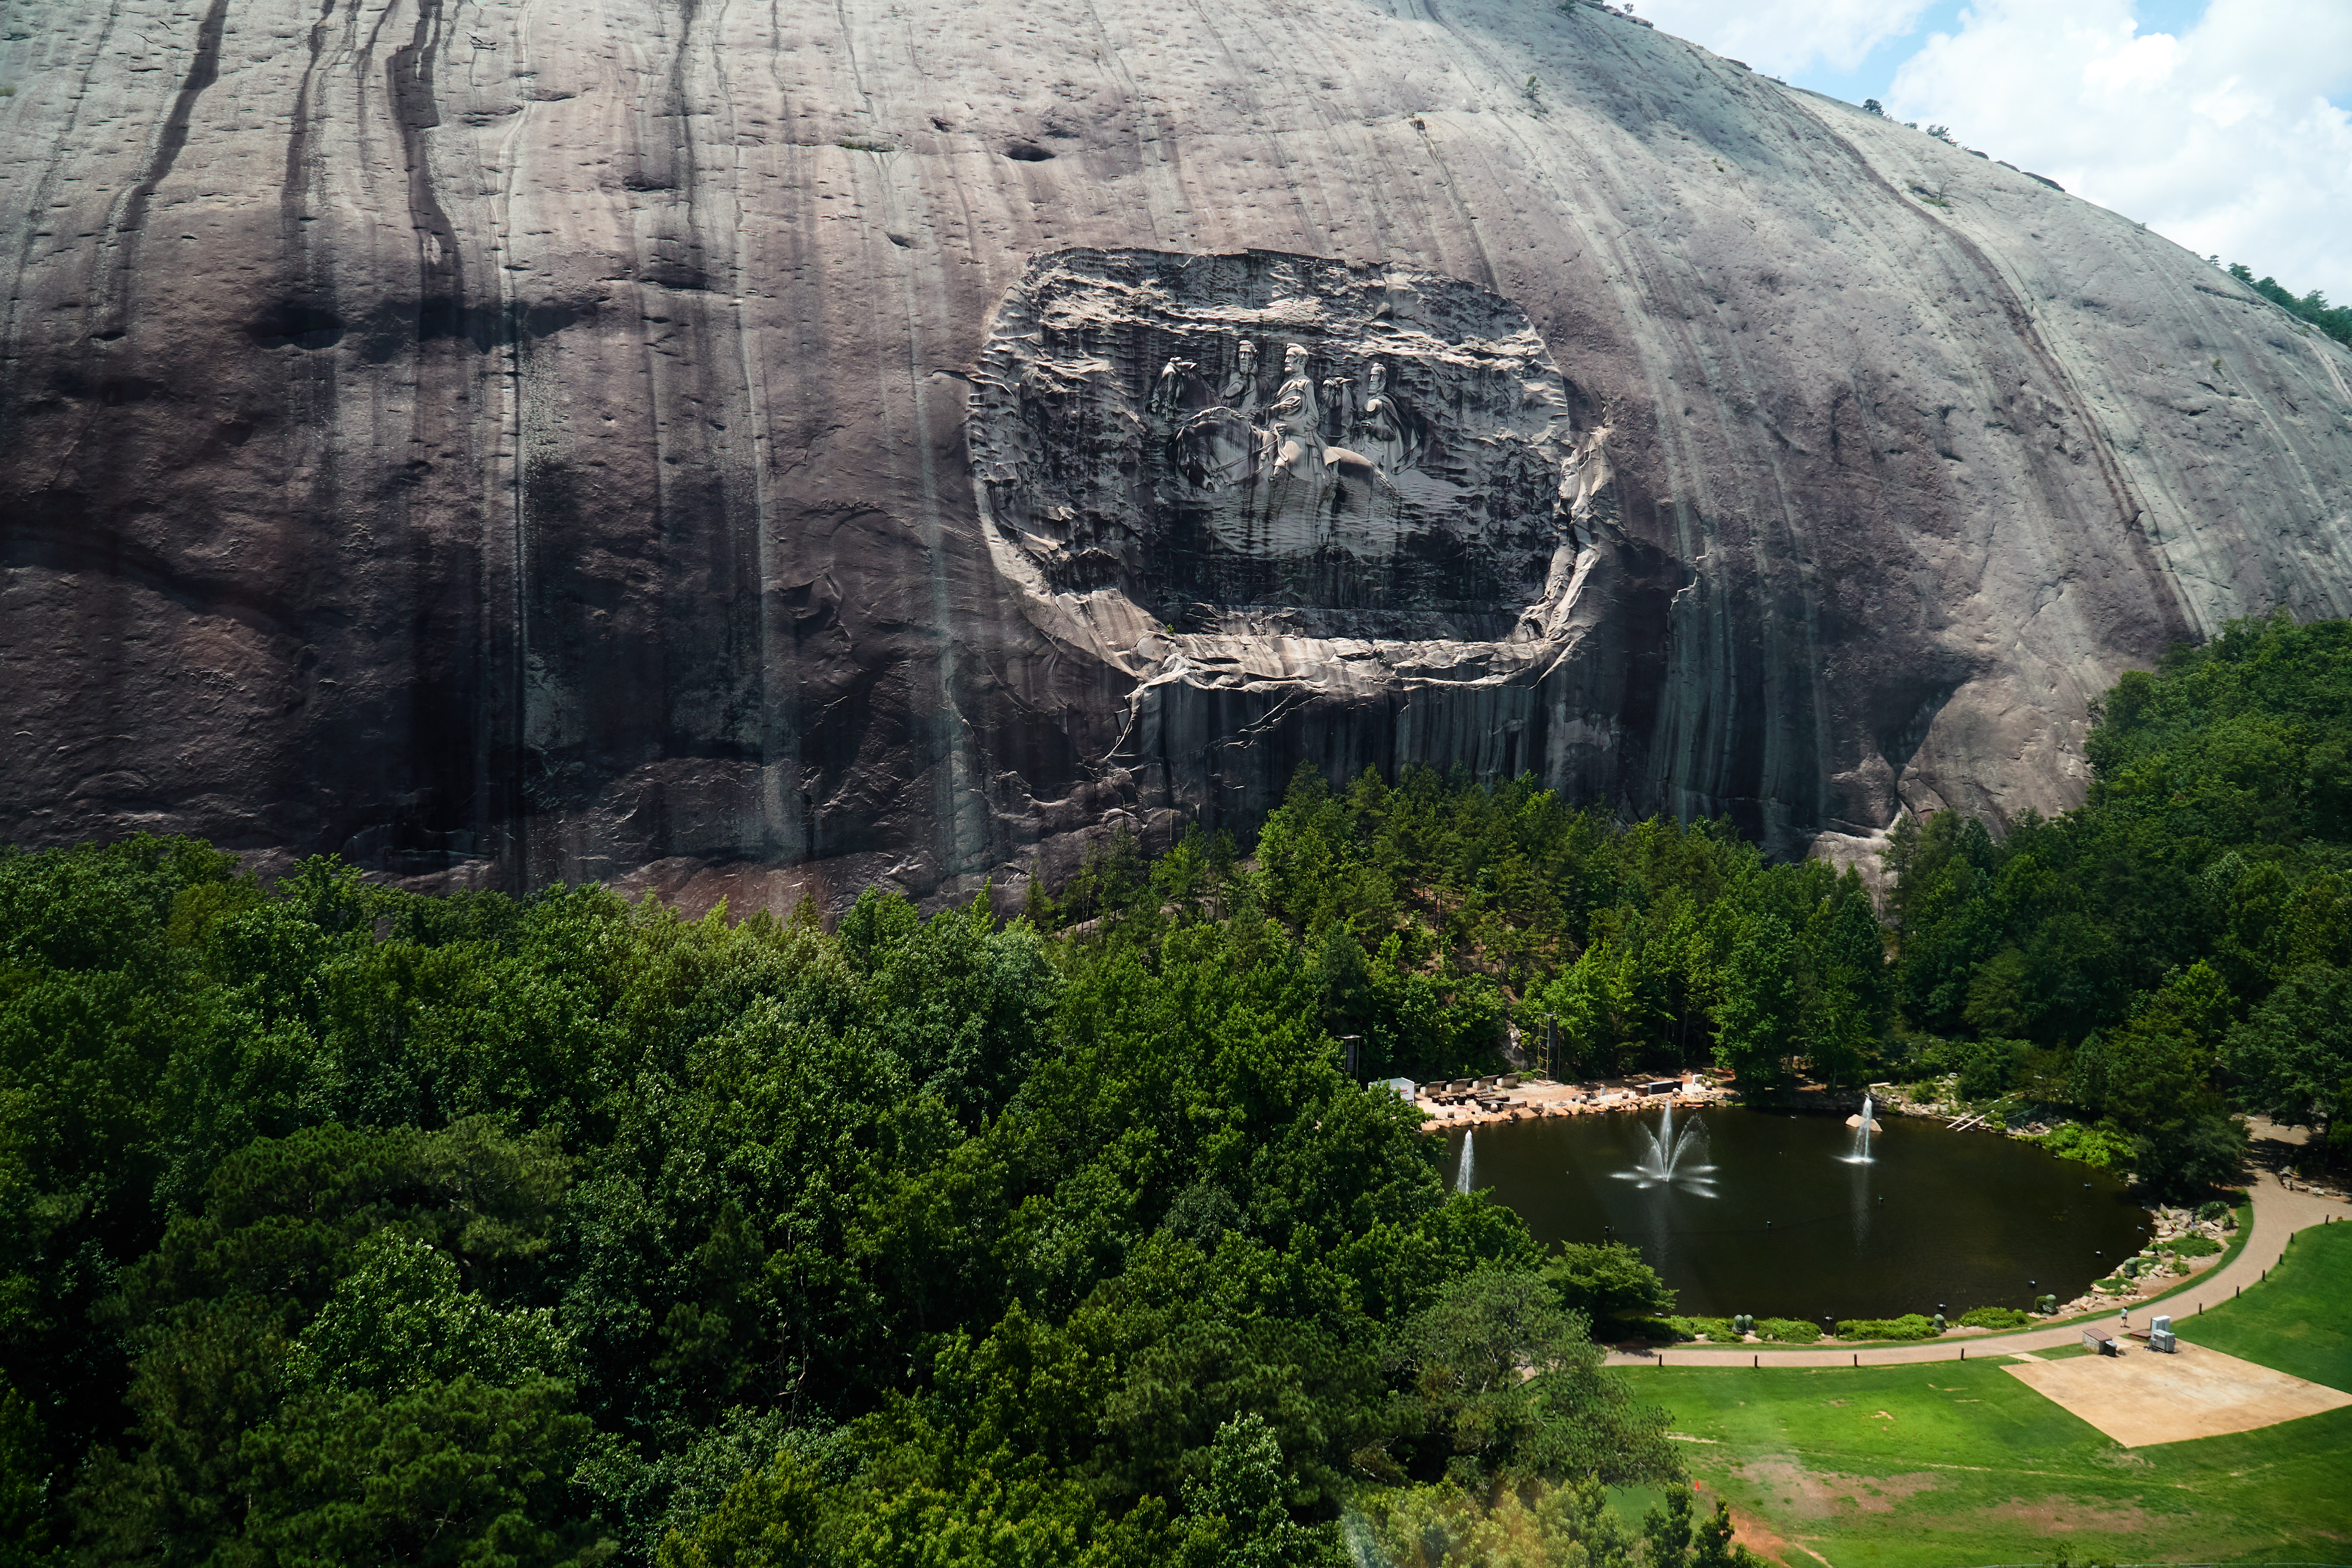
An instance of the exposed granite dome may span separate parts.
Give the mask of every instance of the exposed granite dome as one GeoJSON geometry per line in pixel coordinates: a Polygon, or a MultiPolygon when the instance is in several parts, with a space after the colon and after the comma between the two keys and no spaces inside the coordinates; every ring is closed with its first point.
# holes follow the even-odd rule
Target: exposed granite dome
{"type": "Polygon", "coordinates": [[[32,844],[166,828],[274,853],[334,849],[392,874],[514,884],[589,876],[761,900],[888,879],[927,897],[1007,882],[1107,820],[1254,815],[1304,758],[1340,772],[1420,760],[1519,770],[1632,810],[1731,815],[1785,850],[1869,836],[1906,803],[2005,815],[2077,800],[2086,703],[2122,670],[2243,613],[2352,614],[2352,356],[2173,245],[2016,171],[1748,70],[1592,5],[843,0],[836,5],[119,0],[48,5],[0,47],[0,229],[13,238],[0,409],[0,836],[32,844]]]}

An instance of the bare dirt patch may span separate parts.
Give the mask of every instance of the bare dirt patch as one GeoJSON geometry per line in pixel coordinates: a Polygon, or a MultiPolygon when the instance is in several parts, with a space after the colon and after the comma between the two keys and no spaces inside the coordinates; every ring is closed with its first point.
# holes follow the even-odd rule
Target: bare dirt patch
{"type": "Polygon", "coordinates": [[[1795,1512],[1808,1518],[1824,1518],[1844,1511],[1891,1513],[1899,1503],[1922,1491],[1935,1489],[1940,1479],[1932,1471],[1878,1477],[1810,1470],[1793,1458],[1774,1458],[1745,1466],[1745,1473],[1753,1483],[1789,1500],[1788,1506],[1795,1512]]]}
{"type": "Polygon", "coordinates": [[[2142,1533],[2150,1527],[2148,1516],[2139,1508],[2056,1494],[2030,1500],[2015,1498],[1982,1511],[1984,1517],[2008,1524],[2023,1525],[2044,1536],[2088,1530],[2119,1535],[2142,1533]]]}
{"type": "Polygon", "coordinates": [[[2136,1447],[2246,1431],[2352,1405],[2351,1395],[2210,1350],[2183,1343],[2176,1355],[2134,1348],[2120,1357],[2092,1356],[2004,1366],[2005,1370],[2126,1447],[2136,1447]]]}
{"type": "MultiPolygon", "coordinates": [[[[1733,1507],[1730,1515],[1733,1526],[1733,1542],[1757,1553],[1780,1568],[1792,1568],[1795,1549],[1761,1517],[1733,1507]]],[[[1712,1500],[1703,1483],[1699,1489],[1703,1500],[1711,1506],[1712,1500]]]]}

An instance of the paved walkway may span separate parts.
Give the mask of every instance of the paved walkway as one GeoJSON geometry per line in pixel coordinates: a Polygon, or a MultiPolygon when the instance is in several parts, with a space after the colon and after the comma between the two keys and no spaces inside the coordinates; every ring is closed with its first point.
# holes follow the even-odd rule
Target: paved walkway
{"type": "MultiPolygon", "coordinates": [[[[2082,1328],[2094,1323],[2114,1326],[2113,1311],[2075,1317],[2013,1332],[1957,1335],[1932,1341],[1858,1348],[1681,1345],[1653,1353],[1612,1352],[1607,1360],[1612,1365],[1741,1366],[1770,1362],[1777,1367],[1875,1365],[1975,1359],[2079,1344],[2082,1328]]],[[[2256,1284],[2283,1254],[2293,1233],[2322,1223],[2352,1223],[2352,1207],[2343,1201],[2285,1189],[2272,1172],[2257,1173],[2249,1187],[2252,1210],[2251,1233],[2239,1255],[2225,1265],[2184,1279],[2170,1292],[2132,1302],[2133,1326],[2145,1329],[2151,1314],[2166,1310],[2173,1316],[2177,1333],[2194,1342],[2193,1318],[2202,1304],[2219,1304],[2242,1288],[2256,1284]]]]}

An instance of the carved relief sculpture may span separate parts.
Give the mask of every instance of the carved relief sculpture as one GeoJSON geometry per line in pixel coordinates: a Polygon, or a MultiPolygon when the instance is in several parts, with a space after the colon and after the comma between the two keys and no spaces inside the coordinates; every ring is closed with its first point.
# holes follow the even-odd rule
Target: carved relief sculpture
{"type": "Polygon", "coordinates": [[[1381,480],[1393,487],[1405,461],[1405,447],[1399,409],[1388,384],[1390,370],[1384,360],[1373,359],[1370,370],[1370,387],[1356,424],[1358,447],[1374,468],[1381,480]]]}
{"type": "Polygon", "coordinates": [[[1118,638],[1115,626],[1207,635],[1290,635],[1469,644],[1512,637],[1535,606],[1561,592],[1553,561],[1608,481],[1606,463],[1570,424],[1569,386],[1520,310],[1477,285],[1432,273],[1265,253],[1213,257],[1079,249],[1039,258],[1002,306],[976,370],[968,432],[981,510],[1001,569],[1054,598],[1076,637],[1118,638]],[[1278,352],[1282,369],[1268,395],[1257,365],[1278,352]],[[1213,392],[1201,367],[1230,366],[1213,392]]]}
{"type": "Polygon", "coordinates": [[[1584,435],[1562,460],[1556,510],[1572,528],[1579,524],[1588,531],[1596,522],[1614,522],[1614,510],[1609,500],[1614,474],[1605,448],[1610,430],[1605,425],[1584,435]]]}

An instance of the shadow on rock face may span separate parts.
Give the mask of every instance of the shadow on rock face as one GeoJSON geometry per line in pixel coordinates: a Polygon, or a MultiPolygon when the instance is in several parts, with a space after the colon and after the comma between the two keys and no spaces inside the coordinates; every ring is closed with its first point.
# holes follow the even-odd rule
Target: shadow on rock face
{"type": "Polygon", "coordinates": [[[331,310],[295,301],[284,301],[271,307],[256,318],[247,331],[255,343],[268,349],[292,347],[309,352],[331,348],[342,340],[346,323],[331,310]]]}
{"type": "Polygon", "coordinates": [[[1270,805],[1302,762],[1338,774],[1427,763],[1507,777],[1532,769],[1588,798],[1616,799],[1640,751],[1621,726],[1629,637],[1660,639],[1666,601],[1686,574],[1662,574],[1621,531],[1605,426],[1577,424],[1580,398],[1518,306],[1478,284],[1418,268],[1258,251],[1233,255],[1080,249],[1038,257],[997,310],[975,374],[966,434],[977,506],[997,566],[1045,634],[1136,679],[1120,742],[1101,762],[1136,778],[1143,800],[1242,824],[1270,805]]]}

